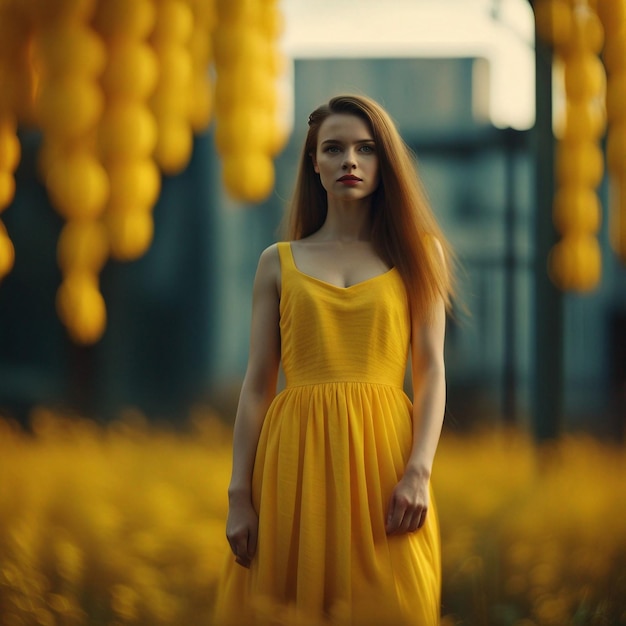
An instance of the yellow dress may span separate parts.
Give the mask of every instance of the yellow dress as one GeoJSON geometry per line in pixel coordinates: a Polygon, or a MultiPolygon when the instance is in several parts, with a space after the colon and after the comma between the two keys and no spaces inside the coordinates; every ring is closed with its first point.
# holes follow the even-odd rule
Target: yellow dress
{"type": "Polygon", "coordinates": [[[392,491],[402,475],[412,446],[411,402],[402,389],[410,343],[410,323],[405,286],[396,269],[344,289],[305,274],[296,267],[289,243],[278,243],[281,266],[280,320],[282,361],[287,386],[275,398],[266,415],[260,437],[253,476],[253,503],[259,515],[258,550],[249,571],[236,564],[231,554],[227,557],[216,600],[215,626],[291,625],[314,626],[374,626],[399,625],[432,626],[439,623],[440,581],[440,549],[438,524],[433,498],[424,527],[413,534],[388,536],[385,531],[385,518],[392,491]]]}

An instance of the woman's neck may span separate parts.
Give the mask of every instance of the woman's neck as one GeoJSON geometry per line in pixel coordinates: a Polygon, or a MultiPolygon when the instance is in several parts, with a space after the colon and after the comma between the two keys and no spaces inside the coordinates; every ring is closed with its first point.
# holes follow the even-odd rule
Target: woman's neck
{"type": "Polygon", "coordinates": [[[325,222],[317,232],[317,238],[325,240],[334,240],[346,242],[353,241],[371,241],[371,217],[370,202],[343,203],[331,202],[330,198],[327,215],[325,222]]]}

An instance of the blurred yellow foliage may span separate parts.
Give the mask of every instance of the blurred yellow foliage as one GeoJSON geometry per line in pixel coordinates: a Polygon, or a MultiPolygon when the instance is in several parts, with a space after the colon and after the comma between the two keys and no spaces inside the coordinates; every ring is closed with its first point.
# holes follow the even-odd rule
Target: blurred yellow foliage
{"type": "Polygon", "coordinates": [[[444,611],[458,613],[459,619],[450,624],[520,626],[626,624],[626,520],[622,513],[626,506],[626,492],[623,487],[626,470],[626,449],[583,436],[566,436],[558,442],[537,447],[530,439],[516,432],[496,431],[473,436],[445,438],[438,454],[434,478],[441,522],[444,589],[444,611]]]}
{"type": "MultiPolygon", "coordinates": [[[[230,428],[208,411],[198,410],[183,428],[159,428],[134,411],[105,427],[81,418],[59,415],[42,408],[34,411],[28,433],[9,420],[0,420],[0,611],[3,624],[193,626],[208,625],[221,564],[227,556],[224,526],[227,507],[226,488],[230,471],[230,428]]],[[[434,470],[434,485],[439,509],[443,552],[443,626],[534,626],[576,624],[626,624],[626,500],[626,450],[582,436],[569,436],[556,443],[539,447],[519,432],[492,431],[468,436],[444,434],[434,470]]],[[[294,607],[274,607],[267,605],[268,624],[291,624],[294,607]]],[[[341,622],[339,613],[329,618],[328,625],[341,622]]]]}

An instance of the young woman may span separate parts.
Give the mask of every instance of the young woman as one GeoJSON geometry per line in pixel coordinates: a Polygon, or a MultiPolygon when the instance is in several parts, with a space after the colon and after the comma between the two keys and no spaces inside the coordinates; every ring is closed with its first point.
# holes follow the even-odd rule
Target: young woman
{"type": "Polygon", "coordinates": [[[440,560],[438,525],[430,488],[431,471],[443,421],[445,402],[444,336],[446,311],[452,292],[449,249],[421,189],[411,155],[387,113],[373,100],[359,96],[337,96],[311,114],[290,215],[290,241],[272,245],[261,254],[254,286],[250,355],[235,422],[227,536],[233,555],[226,565],[217,594],[215,626],[267,624],[434,625],[439,622],[440,560]],[[410,353],[413,402],[402,390],[410,353]],[[287,386],[276,396],[278,364],[282,363],[287,386]]]}

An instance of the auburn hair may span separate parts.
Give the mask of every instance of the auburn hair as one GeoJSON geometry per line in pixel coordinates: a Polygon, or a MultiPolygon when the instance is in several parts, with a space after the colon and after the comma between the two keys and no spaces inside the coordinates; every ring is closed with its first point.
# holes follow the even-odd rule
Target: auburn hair
{"type": "Polygon", "coordinates": [[[434,303],[441,298],[449,311],[454,290],[453,281],[454,256],[436,220],[418,175],[415,156],[403,140],[389,114],[373,99],[359,95],[342,95],[335,97],[312,112],[308,121],[309,128],[301,155],[295,189],[287,217],[288,237],[293,240],[302,239],[316,232],[325,223],[328,207],[327,194],[321,183],[319,175],[314,171],[312,157],[316,152],[320,126],[332,114],[345,114],[357,116],[367,123],[374,140],[379,163],[380,181],[371,202],[372,242],[379,255],[389,264],[396,267],[404,281],[411,307],[419,315],[430,317],[434,303]]]}

